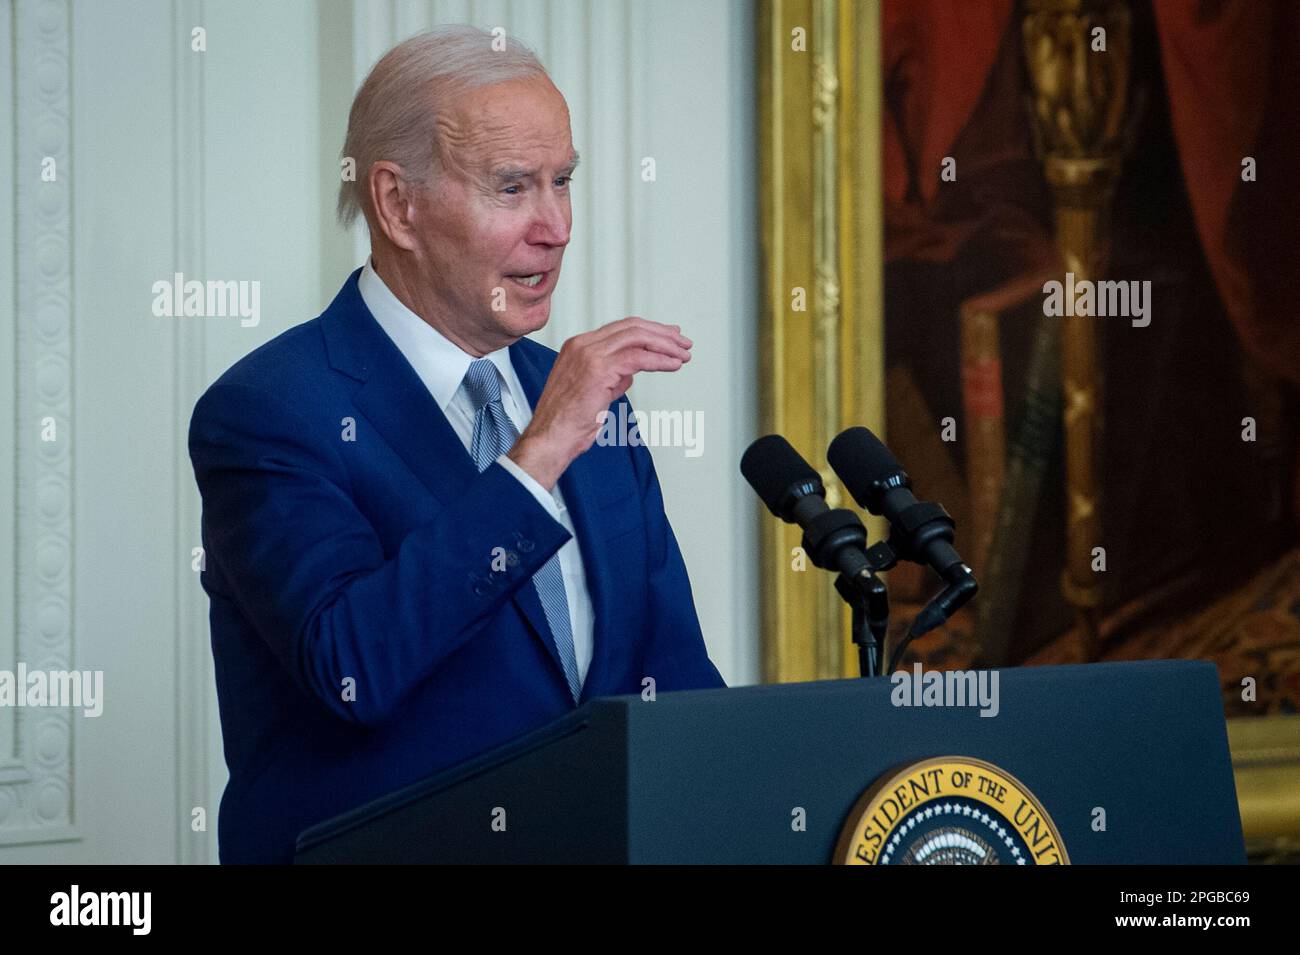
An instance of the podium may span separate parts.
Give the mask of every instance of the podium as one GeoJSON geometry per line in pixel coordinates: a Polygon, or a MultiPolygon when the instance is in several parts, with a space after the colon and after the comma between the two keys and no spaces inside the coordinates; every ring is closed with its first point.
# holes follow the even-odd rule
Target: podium
{"type": "MultiPolygon", "coordinates": [[[[980,716],[990,706],[902,705],[903,691],[886,677],[664,693],[651,702],[636,696],[596,699],[553,723],[497,749],[301,833],[296,863],[830,863],[867,791],[902,767],[935,757],[967,757],[993,765],[1024,785],[1051,820],[1072,864],[1244,864],[1244,847],[1217,674],[1212,663],[1195,661],[1140,662],[1004,669],[997,672],[996,715],[980,716]]],[[[898,786],[899,806],[916,799],[898,786]]],[[[894,812],[876,813],[882,826],[894,812]]]]}

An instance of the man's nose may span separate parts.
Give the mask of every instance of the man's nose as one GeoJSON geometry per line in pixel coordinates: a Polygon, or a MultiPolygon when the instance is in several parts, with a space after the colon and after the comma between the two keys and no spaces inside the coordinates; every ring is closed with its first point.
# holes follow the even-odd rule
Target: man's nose
{"type": "Polygon", "coordinates": [[[571,216],[568,198],[552,194],[542,199],[535,213],[531,239],[534,243],[558,246],[565,246],[569,242],[571,230],[571,216]]]}

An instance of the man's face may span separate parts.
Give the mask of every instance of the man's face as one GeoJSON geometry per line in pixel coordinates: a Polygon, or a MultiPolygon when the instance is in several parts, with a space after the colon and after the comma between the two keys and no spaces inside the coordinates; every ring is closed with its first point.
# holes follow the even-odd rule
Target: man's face
{"type": "Polygon", "coordinates": [[[416,292],[462,348],[486,354],[546,325],[572,221],[569,178],[576,163],[566,102],[547,78],[535,77],[498,83],[468,92],[438,120],[440,143],[433,188],[417,191],[417,255],[423,287],[416,292]]]}

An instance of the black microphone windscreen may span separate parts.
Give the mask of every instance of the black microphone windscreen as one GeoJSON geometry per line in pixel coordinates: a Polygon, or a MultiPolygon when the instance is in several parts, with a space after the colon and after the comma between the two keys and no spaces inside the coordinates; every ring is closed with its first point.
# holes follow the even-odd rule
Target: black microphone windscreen
{"type": "Polygon", "coordinates": [[[871,485],[901,472],[902,467],[889,449],[867,428],[859,426],[847,429],[839,434],[831,443],[827,452],[827,460],[852,496],[863,506],[868,506],[866,500],[872,496],[869,492],[871,485]]]}
{"type": "Polygon", "coordinates": [[[768,435],[758,439],[751,444],[742,457],[740,467],[744,477],[771,511],[784,519],[789,519],[780,512],[785,496],[792,486],[803,482],[814,483],[821,488],[820,476],[793,447],[781,435],[768,435]]]}

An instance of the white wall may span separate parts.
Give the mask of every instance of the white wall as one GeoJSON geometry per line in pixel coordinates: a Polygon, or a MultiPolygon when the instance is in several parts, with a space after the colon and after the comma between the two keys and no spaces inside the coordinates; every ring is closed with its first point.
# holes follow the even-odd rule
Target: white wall
{"type": "Polygon", "coordinates": [[[0,20],[0,170],[15,187],[0,194],[0,334],[0,408],[0,443],[15,450],[15,464],[0,471],[0,537],[0,636],[0,667],[103,669],[106,710],[96,720],[54,709],[0,709],[0,862],[206,862],[215,860],[216,807],[224,780],[203,593],[191,566],[200,510],[184,442],[191,408],[205,385],[243,354],[285,329],[318,314],[365,252],[358,236],[340,233],[331,218],[349,97],[374,59],[395,40],[434,23],[461,20],[503,27],[534,45],[568,98],[583,166],[575,185],[575,233],[544,339],[548,344],[631,313],[681,324],[696,343],[694,361],[676,376],[644,376],[631,393],[637,407],[704,412],[704,455],[688,459],[680,448],[654,448],[669,512],[686,557],[710,651],[730,683],[753,682],[758,674],[755,512],[735,464],[755,428],[757,284],[751,4],[745,0],[643,4],[621,0],[479,3],[156,0],[2,0],[0,20]],[[260,280],[262,322],[244,329],[237,318],[154,318],[151,283],[179,271],[188,277],[260,280]],[[640,181],[641,157],[656,159],[657,182],[640,181]],[[191,831],[192,808],[207,809],[207,832],[191,831]],[[41,182],[41,159],[57,160],[57,181],[41,182]],[[207,52],[190,50],[194,26],[206,28],[207,52]],[[41,441],[46,416],[56,421],[56,440],[41,441]]]}

